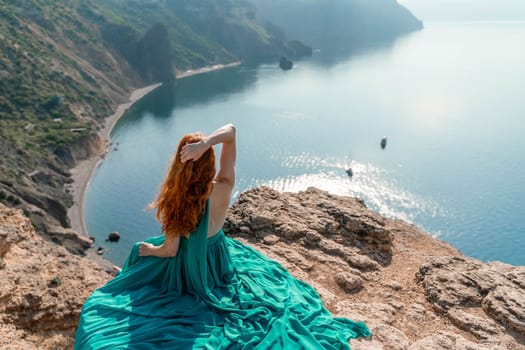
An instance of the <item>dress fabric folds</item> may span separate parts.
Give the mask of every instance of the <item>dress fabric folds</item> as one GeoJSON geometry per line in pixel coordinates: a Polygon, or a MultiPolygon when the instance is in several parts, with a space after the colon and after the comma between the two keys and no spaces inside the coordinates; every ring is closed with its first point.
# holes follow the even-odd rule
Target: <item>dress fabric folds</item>
{"type": "MultiPolygon", "coordinates": [[[[187,239],[182,238],[177,256],[170,258],[144,257],[138,256],[139,242],[134,245],[121,271],[104,286],[94,291],[83,306],[75,340],[75,349],[280,349],[350,349],[349,339],[372,334],[365,324],[344,318],[334,318],[324,306],[317,292],[309,285],[291,276],[288,271],[279,264],[253,249],[225,236],[222,230],[208,239],[209,203],[197,228],[187,239]]],[[[145,241],[156,245],[162,244],[165,236],[155,236],[145,241]]]]}

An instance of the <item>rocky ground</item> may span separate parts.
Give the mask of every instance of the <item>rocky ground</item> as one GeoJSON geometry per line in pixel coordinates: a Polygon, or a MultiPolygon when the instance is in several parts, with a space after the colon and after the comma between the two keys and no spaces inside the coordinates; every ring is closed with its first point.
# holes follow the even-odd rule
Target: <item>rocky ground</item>
{"type": "Polygon", "coordinates": [[[65,248],[36,234],[30,221],[23,214],[21,210],[9,209],[0,203],[0,349],[72,349],[73,340],[81,308],[85,300],[96,287],[103,285],[109,275],[100,267],[88,259],[72,254],[65,248]]]}
{"type": "MultiPolygon", "coordinates": [[[[365,321],[374,333],[371,339],[351,340],[352,349],[525,349],[525,267],[517,267],[497,262],[485,263],[466,257],[459,251],[404,222],[386,219],[366,208],[362,201],[352,198],[335,196],[316,189],[298,193],[281,193],[262,187],[244,192],[232,207],[225,226],[228,235],[249,244],[282,263],[295,276],[308,282],[316,288],[327,306],[335,315],[365,321]]],[[[70,348],[81,306],[92,290],[104,283],[109,277],[103,269],[89,260],[76,255],[50,241],[45,241],[35,234],[28,219],[20,211],[0,207],[0,349],[53,349],[70,348]]]]}
{"type": "Polygon", "coordinates": [[[266,188],[257,188],[243,193],[231,209],[225,229],[227,234],[253,246],[281,263],[295,276],[310,283],[320,294],[326,305],[335,315],[365,321],[374,333],[372,339],[351,341],[352,349],[408,349],[412,350],[449,349],[468,350],[525,349],[525,267],[517,267],[497,262],[488,264],[467,257],[449,245],[432,237],[414,226],[398,220],[389,220],[367,209],[363,202],[354,198],[335,196],[313,188],[301,193],[282,193],[266,188]]]}

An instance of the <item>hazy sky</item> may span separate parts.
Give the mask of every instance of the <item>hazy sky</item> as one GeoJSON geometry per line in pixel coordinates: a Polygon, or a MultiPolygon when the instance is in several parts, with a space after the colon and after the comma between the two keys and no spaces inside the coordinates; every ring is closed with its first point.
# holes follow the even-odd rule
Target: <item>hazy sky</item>
{"type": "Polygon", "coordinates": [[[440,20],[447,20],[451,21],[462,20],[492,20],[496,21],[507,20],[525,20],[525,0],[398,0],[398,2],[404,5],[408,8],[419,18],[425,21],[440,20]]]}

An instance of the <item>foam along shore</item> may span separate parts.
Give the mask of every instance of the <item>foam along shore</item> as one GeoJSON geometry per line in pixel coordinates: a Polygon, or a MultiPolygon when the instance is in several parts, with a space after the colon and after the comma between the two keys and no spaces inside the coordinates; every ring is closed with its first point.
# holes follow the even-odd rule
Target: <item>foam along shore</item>
{"type": "Polygon", "coordinates": [[[220,64],[209,66],[208,66],[193,70],[187,70],[182,72],[178,72],[176,76],[177,79],[180,79],[195,75],[202,74],[227,68],[230,68],[235,67],[241,64],[241,62],[240,61],[236,61],[228,64],[220,64]]]}
{"type": "MultiPolygon", "coordinates": [[[[129,99],[126,103],[119,105],[114,113],[106,119],[102,128],[99,133],[103,146],[101,152],[85,160],[79,162],[71,171],[73,179],[72,188],[72,192],[74,204],[69,208],[68,213],[71,223],[72,229],[84,236],[89,236],[85,223],[83,206],[85,198],[85,194],[93,174],[96,168],[105,157],[110,148],[111,144],[110,135],[112,130],[117,123],[119,119],[125,115],[126,111],[142,98],[163,84],[158,83],[137,89],[132,92],[129,99]]],[[[177,72],[176,78],[180,79],[195,75],[237,66],[242,63],[238,61],[227,64],[219,64],[181,72],[177,72]]]]}

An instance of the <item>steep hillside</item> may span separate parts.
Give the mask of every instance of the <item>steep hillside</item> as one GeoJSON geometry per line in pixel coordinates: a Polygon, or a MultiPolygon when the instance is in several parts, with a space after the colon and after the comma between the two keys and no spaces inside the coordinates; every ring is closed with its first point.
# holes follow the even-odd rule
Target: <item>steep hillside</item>
{"type": "Polygon", "coordinates": [[[124,100],[131,87],[144,84],[137,74],[123,61],[114,56],[97,38],[97,27],[85,20],[63,2],[15,1],[10,2],[0,1],[0,76],[0,178],[0,200],[8,205],[23,207],[39,229],[43,229],[42,222],[47,220],[52,224],[67,227],[66,207],[71,204],[71,198],[62,188],[68,180],[67,168],[78,159],[85,157],[100,146],[97,141],[96,131],[105,116],[109,115],[114,105],[124,100]]]}
{"type": "Polygon", "coordinates": [[[310,46],[323,49],[334,50],[358,48],[364,46],[368,46],[390,40],[402,34],[421,29],[423,23],[416,18],[404,7],[395,0],[289,0],[285,1],[273,0],[250,0],[258,7],[262,22],[270,20],[269,28],[274,24],[283,30],[282,34],[287,37],[299,40],[310,46]]]}
{"type": "Polygon", "coordinates": [[[64,0],[52,1],[36,0],[14,1],[0,0],[0,146],[0,201],[8,205],[23,208],[39,231],[48,232],[58,226],[69,228],[67,209],[72,203],[71,196],[63,189],[71,179],[67,170],[81,160],[99,151],[104,147],[97,132],[118,104],[125,102],[131,90],[149,84],[174,80],[176,71],[239,60],[259,61],[278,58],[284,50],[289,50],[286,42],[269,34],[253,20],[252,5],[231,1],[219,6],[212,1],[200,1],[196,12],[197,2],[138,0],[64,0]],[[206,26],[209,22],[215,24],[211,31],[206,26]]]}
{"type": "Polygon", "coordinates": [[[246,0],[166,0],[167,6],[188,23],[197,33],[218,43],[236,56],[247,62],[276,61],[280,56],[285,55],[297,59],[311,54],[311,49],[294,40],[288,41],[261,25],[257,22],[258,10],[254,4],[246,0]]]}

